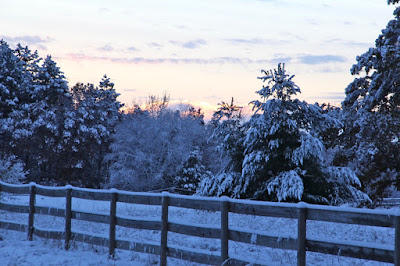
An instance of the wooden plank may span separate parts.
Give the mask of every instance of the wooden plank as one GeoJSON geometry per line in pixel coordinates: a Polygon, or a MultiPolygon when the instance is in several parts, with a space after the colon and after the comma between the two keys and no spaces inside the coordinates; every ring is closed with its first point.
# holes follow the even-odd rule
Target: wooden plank
{"type": "Polygon", "coordinates": [[[35,227],[33,231],[33,234],[37,236],[42,238],[53,239],[60,239],[60,240],[64,238],[64,233],[63,231],[47,230],[35,227]]]}
{"type": "Polygon", "coordinates": [[[220,211],[220,200],[211,200],[204,198],[205,199],[192,198],[189,196],[179,196],[171,195],[170,200],[170,206],[173,207],[177,207],[193,209],[199,210],[214,211],[220,211]]]}
{"type": "Polygon", "coordinates": [[[190,225],[177,223],[173,222],[169,222],[168,229],[169,232],[172,232],[187,235],[200,237],[216,239],[220,239],[221,235],[221,231],[220,228],[205,226],[207,225],[190,225]]]}
{"type": "Polygon", "coordinates": [[[82,220],[87,221],[100,223],[109,224],[109,215],[93,213],[90,213],[78,211],[72,211],[71,218],[79,220],[82,220]]]}
{"type": "Polygon", "coordinates": [[[131,193],[127,194],[120,192],[118,194],[118,202],[131,203],[135,204],[152,205],[161,205],[161,195],[159,194],[149,195],[151,194],[135,194],[131,193]]]}
{"type": "Polygon", "coordinates": [[[137,252],[149,254],[158,255],[160,254],[160,246],[158,246],[155,242],[154,244],[150,243],[145,243],[129,241],[129,240],[116,239],[116,248],[118,249],[122,249],[137,252]]]}
{"type": "Polygon", "coordinates": [[[1,191],[2,192],[12,193],[17,194],[29,194],[29,184],[23,185],[14,185],[5,183],[0,181],[1,191]]]}
{"type": "Polygon", "coordinates": [[[159,220],[155,220],[147,221],[149,220],[139,219],[125,218],[117,216],[116,219],[116,225],[125,227],[130,228],[132,228],[144,230],[156,230],[160,231],[161,229],[161,223],[159,220]]]}
{"type": "Polygon", "coordinates": [[[84,199],[96,200],[105,201],[110,201],[111,197],[111,193],[108,191],[98,191],[92,190],[94,191],[84,190],[79,190],[75,188],[72,191],[72,197],[84,199]]]}
{"type": "Polygon", "coordinates": [[[29,206],[28,206],[21,204],[9,203],[0,201],[0,209],[6,211],[20,213],[29,213],[29,206]]]}
{"type": "Polygon", "coordinates": [[[395,221],[395,215],[387,214],[372,213],[354,212],[342,210],[328,209],[320,209],[312,208],[312,205],[308,204],[307,215],[307,220],[313,220],[330,222],[350,224],[355,224],[372,226],[389,227],[394,227],[395,221]]]}
{"type": "Polygon", "coordinates": [[[8,221],[4,220],[0,220],[0,228],[6,229],[9,230],[17,231],[26,232],[28,227],[26,224],[24,224],[13,222],[8,221]]]}
{"type": "Polygon", "coordinates": [[[108,239],[102,236],[90,235],[82,233],[75,232],[71,232],[71,238],[75,241],[77,241],[95,245],[108,247],[109,243],[108,239]]]}
{"type": "Polygon", "coordinates": [[[356,241],[348,242],[337,242],[324,240],[314,239],[307,239],[307,250],[309,251],[327,254],[363,259],[390,263],[394,263],[394,251],[388,247],[385,249],[380,246],[375,246],[371,245],[367,246],[365,243],[356,241]]]}
{"type": "Polygon", "coordinates": [[[116,242],[115,244],[116,221],[116,213],[117,205],[116,207],[117,201],[117,196],[118,196],[117,192],[112,191],[111,196],[110,206],[109,227],[109,257],[114,259],[115,251],[116,242]]]}
{"type": "Polygon", "coordinates": [[[167,246],[168,226],[168,213],[169,197],[167,192],[163,192],[162,195],[162,204],[161,225],[161,231],[160,252],[160,266],[166,266],[167,262],[167,246]]]}
{"type": "Polygon", "coordinates": [[[197,249],[191,249],[173,246],[169,246],[167,252],[167,256],[183,260],[205,264],[212,265],[220,265],[220,257],[217,253],[213,252],[207,253],[197,249]]]}
{"type": "Polygon", "coordinates": [[[300,266],[305,266],[306,264],[306,232],[307,218],[306,220],[307,214],[307,207],[305,203],[301,202],[297,205],[299,206],[298,211],[298,221],[297,248],[297,265],[300,266]]]}
{"type": "Polygon", "coordinates": [[[225,264],[227,262],[229,253],[229,218],[229,202],[228,197],[224,196],[223,196],[220,202],[221,214],[221,230],[220,228],[221,236],[220,234],[221,240],[221,250],[220,261],[221,265],[225,264]]]}
{"type": "Polygon", "coordinates": [[[31,241],[33,240],[34,220],[35,206],[35,183],[30,183],[30,187],[29,206],[28,226],[28,240],[31,241]]]}
{"type": "Polygon", "coordinates": [[[71,229],[72,209],[72,187],[68,186],[67,185],[66,192],[66,198],[65,217],[65,232],[64,249],[67,250],[69,249],[69,245],[71,237],[71,229]]]}
{"type": "Polygon", "coordinates": [[[396,216],[395,219],[395,246],[394,259],[394,263],[396,266],[400,266],[400,216],[396,216]]]}
{"type": "Polygon", "coordinates": [[[36,194],[49,197],[65,197],[65,188],[49,187],[40,186],[36,186],[36,194]]]}
{"type": "Polygon", "coordinates": [[[238,242],[273,248],[276,248],[288,250],[297,250],[297,239],[292,237],[286,236],[287,237],[279,236],[273,236],[262,234],[258,232],[253,231],[244,231],[237,229],[229,228],[229,239],[238,242]]]}
{"type": "Polygon", "coordinates": [[[286,218],[290,218],[297,219],[297,208],[295,207],[282,205],[280,206],[267,205],[246,203],[242,203],[235,201],[230,203],[230,212],[242,214],[262,216],[273,217],[286,218]]]}
{"type": "Polygon", "coordinates": [[[66,210],[53,207],[37,206],[35,206],[35,214],[40,214],[53,216],[60,217],[65,217],[65,211],[66,210]]]}

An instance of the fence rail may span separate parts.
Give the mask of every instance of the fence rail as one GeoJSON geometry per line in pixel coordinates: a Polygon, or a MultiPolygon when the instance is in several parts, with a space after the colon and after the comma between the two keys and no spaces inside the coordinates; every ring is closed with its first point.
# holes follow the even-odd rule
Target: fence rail
{"type": "Polygon", "coordinates": [[[65,239],[64,249],[69,249],[71,239],[95,245],[105,246],[109,248],[109,255],[113,257],[116,249],[121,249],[152,254],[160,256],[160,265],[166,265],[167,257],[208,264],[220,264],[229,260],[230,265],[241,265],[254,262],[250,258],[246,260],[229,256],[229,240],[244,243],[280,249],[297,250],[297,265],[305,265],[307,251],[385,262],[393,263],[400,266],[400,214],[389,211],[383,211],[313,205],[302,203],[295,204],[287,203],[277,203],[230,199],[226,197],[218,198],[212,198],[176,195],[163,192],[159,194],[119,191],[114,189],[108,190],[85,189],[68,186],[55,188],[42,186],[31,183],[27,185],[13,185],[0,182],[0,193],[4,192],[16,194],[29,194],[29,206],[0,201],[0,210],[12,212],[29,214],[27,224],[23,224],[0,219],[0,228],[18,231],[27,232],[29,241],[33,239],[33,235],[44,238],[65,239]],[[395,228],[395,245],[368,244],[354,241],[329,241],[325,239],[311,238],[307,236],[306,228],[307,220],[395,228]],[[277,235],[270,235],[229,226],[229,213],[297,219],[298,223],[297,237],[277,235]],[[199,210],[215,211],[221,213],[221,226],[210,226],[195,224],[186,224],[168,220],[168,207],[178,207],[199,210]],[[207,252],[169,245],[168,240],[168,231],[190,236],[209,238],[221,240],[221,253],[207,252]],[[117,215],[116,202],[162,206],[161,219],[141,219],[117,215]],[[116,238],[115,233],[116,226],[139,229],[152,230],[157,230],[161,232],[161,242],[136,242],[129,239],[116,238]],[[71,198],[77,198],[110,202],[110,214],[93,213],[71,210],[71,198]],[[109,238],[100,235],[71,231],[71,219],[109,224],[109,238]],[[42,229],[34,225],[34,214],[43,214],[65,218],[65,231],[60,231],[42,229]],[[65,197],[66,204],[64,209],[44,206],[35,206],[35,199],[36,195],[51,197],[65,197]]]}

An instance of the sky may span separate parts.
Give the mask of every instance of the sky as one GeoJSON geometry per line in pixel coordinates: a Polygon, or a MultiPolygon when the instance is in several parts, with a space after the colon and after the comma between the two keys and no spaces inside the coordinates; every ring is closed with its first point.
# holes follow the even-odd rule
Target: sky
{"type": "Polygon", "coordinates": [[[115,0],[111,1],[99,0],[0,0],[0,39],[6,40],[13,49],[18,42],[38,51],[41,58],[51,54],[64,73],[71,87],[78,82],[98,84],[104,74],[109,76],[120,96],[119,100],[128,105],[142,102],[150,95],[170,94],[171,104],[190,103],[205,110],[207,115],[217,108],[217,103],[234,98],[237,104],[244,105],[258,98],[255,92],[262,87],[262,83],[257,77],[261,75],[261,71],[276,68],[279,62],[285,63],[288,73],[296,75],[294,80],[302,92],[299,98],[310,103],[327,102],[339,104],[343,101],[345,88],[355,78],[350,73],[351,66],[356,62],[355,58],[374,46],[375,40],[387,23],[393,16],[394,6],[388,6],[385,0],[224,0],[167,0],[115,0]]]}

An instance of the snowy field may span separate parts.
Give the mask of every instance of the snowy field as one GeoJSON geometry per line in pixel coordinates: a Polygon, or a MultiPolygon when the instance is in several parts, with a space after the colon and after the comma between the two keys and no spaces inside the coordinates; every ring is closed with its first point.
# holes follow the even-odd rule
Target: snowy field
{"type": "MultiPolygon", "coordinates": [[[[34,242],[26,241],[26,233],[17,232],[0,229],[0,235],[3,240],[0,243],[0,251],[1,265],[154,265],[159,263],[159,256],[150,255],[117,249],[115,261],[108,259],[108,247],[101,247],[73,241],[70,251],[63,250],[63,241],[44,239],[34,236],[34,242]]],[[[394,229],[366,226],[328,223],[328,222],[307,221],[307,237],[317,237],[332,240],[338,240],[359,241],[384,245],[393,246],[394,240],[394,229]]],[[[297,237],[297,220],[293,219],[265,217],[229,213],[229,228],[240,228],[250,230],[262,231],[267,234],[297,237]]],[[[230,241],[229,254],[234,257],[247,258],[258,263],[269,265],[296,265],[296,251],[274,249],[230,241]]],[[[184,223],[220,226],[220,213],[169,207],[169,220],[184,223]]],[[[169,232],[168,237],[168,245],[179,246],[213,253],[220,255],[220,240],[186,236],[169,232]]],[[[389,264],[329,255],[307,252],[307,265],[392,265],[389,264]]],[[[117,203],[117,215],[149,219],[161,219],[161,207],[131,204],[117,203]]],[[[117,238],[126,238],[141,242],[160,243],[160,231],[130,229],[117,226],[117,238]]],[[[71,209],[109,214],[109,202],[93,201],[73,198],[71,209]]],[[[82,221],[72,220],[72,230],[101,235],[108,238],[108,225],[82,221]]],[[[35,214],[35,226],[44,229],[64,230],[64,218],[35,214]]],[[[65,207],[65,198],[50,198],[37,195],[36,204],[40,206],[52,206],[61,208],[65,207]]],[[[28,214],[11,213],[0,211],[0,219],[5,220],[16,221],[27,224],[28,214]]],[[[14,202],[28,204],[28,196],[10,196],[3,192],[3,201],[14,202]]],[[[169,258],[167,262],[171,265],[199,265],[190,262],[169,258]]]]}

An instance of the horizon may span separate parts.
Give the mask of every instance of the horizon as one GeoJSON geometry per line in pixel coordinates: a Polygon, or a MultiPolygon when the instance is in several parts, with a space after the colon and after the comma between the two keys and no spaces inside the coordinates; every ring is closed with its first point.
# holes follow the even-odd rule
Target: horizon
{"type": "Polygon", "coordinates": [[[303,92],[298,96],[309,103],[326,102],[338,105],[345,98],[344,89],[354,78],[349,71],[357,56],[362,54],[374,45],[375,40],[393,16],[394,6],[388,6],[386,1],[323,1],[319,2],[309,1],[251,0],[185,2],[177,0],[165,2],[153,0],[144,2],[119,0],[112,3],[96,1],[30,1],[7,1],[0,12],[0,26],[3,30],[1,36],[12,48],[18,43],[38,52],[41,57],[50,54],[64,73],[71,87],[78,82],[98,84],[105,73],[110,78],[120,96],[118,100],[130,107],[133,101],[142,101],[150,95],[160,95],[164,92],[170,93],[171,104],[188,103],[202,108],[208,118],[221,101],[228,102],[233,96],[238,105],[244,106],[258,97],[254,92],[262,87],[262,82],[257,79],[262,69],[267,70],[276,68],[278,63],[285,63],[288,73],[295,76],[294,80],[303,92]]]}

